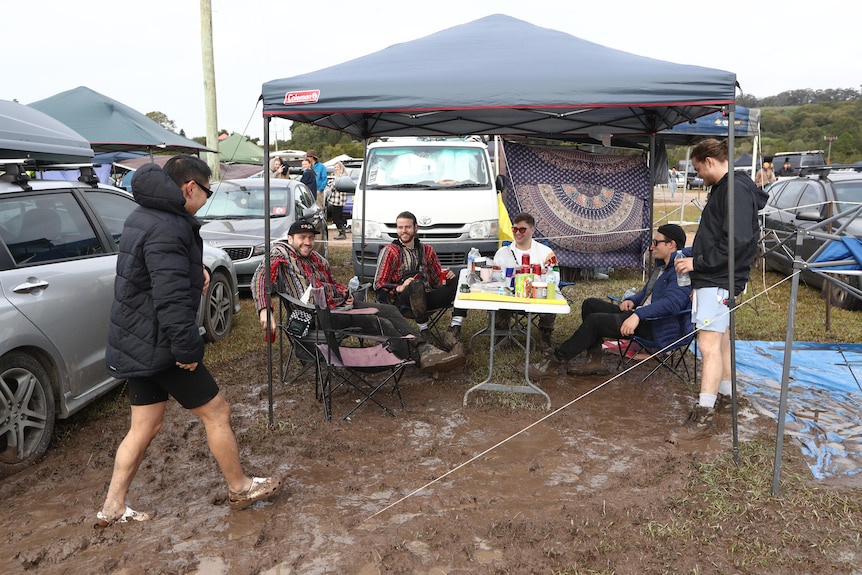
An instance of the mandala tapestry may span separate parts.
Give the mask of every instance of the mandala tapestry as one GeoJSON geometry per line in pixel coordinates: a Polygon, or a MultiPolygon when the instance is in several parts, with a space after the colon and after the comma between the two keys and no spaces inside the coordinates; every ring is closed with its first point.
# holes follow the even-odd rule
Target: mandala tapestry
{"type": "Polygon", "coordinates": [[[511,217],[520,212],[529,212],[536,220],[536,238],[552,248],[563,266],[577,268],[613,267],[642,267],[643,255],[651,242],[650,219],[650,192],[648,167],[642,156],[617,156],[588,153],[568,148],[537,147],[505,142],[504,150],[511,186],[506,196],[506,205],[511,217]]]}

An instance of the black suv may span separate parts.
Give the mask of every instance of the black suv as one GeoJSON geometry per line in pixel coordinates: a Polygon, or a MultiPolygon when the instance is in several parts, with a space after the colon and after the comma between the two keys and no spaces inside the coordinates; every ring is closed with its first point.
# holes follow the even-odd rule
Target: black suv
{"type": "Polygon", "coordinates": [[[821,167],[826,165],[822,150],[810,150],[812,151],[794,152],[783,152],[775,155],[772,162],[774,172],[776,176],[787,176],[780,171],[782,171],[785,161],[789,161],[791,168],[793,172],[792,176],[800,176],[804,168],[810,168],[821,167]]]}
{"type": "MultiPolygon", "coordinates": [[[[790,237],[800,230],[826,231],[818,224],[831,216],[837,216],[859,205],[862,200],[862,174],[857,170],[858,166],[850,167],[830,166],[826,167],[802,169],[802,176],[781,179],[769,188],[769,198],[766,206],[762,212],[764,224],[764,264],[766,269],[788,274],[792,273],[795,237],[790,237]]],[[[830,298],[833,305],[850,310],[862,309],[862,301],[847,291],[833,285],[830,298]]],[[[858,213],[848,221],[846,217],[840,218],[832,224],[834,234],[846,223],[841,235],[862,238],[862,213],[858,213]]],[[[806,262],[826,240],[820,234],[805,234],[800,255],[806,262]]],[[[823,290],[828,282],[820,275],[809,270],[804,270],[801,278],[808,284],[823,290]]],[[[860,275],[847,274],[829,274],[852,287],[860,290],[860,275]]]]}

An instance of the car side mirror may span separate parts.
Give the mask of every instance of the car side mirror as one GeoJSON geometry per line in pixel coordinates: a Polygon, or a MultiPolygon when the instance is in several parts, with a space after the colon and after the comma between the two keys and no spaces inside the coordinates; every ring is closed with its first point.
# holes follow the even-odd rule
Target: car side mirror
{"type": "Polygon", "coordinates": [[[505,179],[502,174],[498,174],[495,179],[495,185],[496,191],[501,192],[505,190],[506,186],[505,179]]]}
{"type": "Polygon", "coordinates": [[[334,180],[334,186],[337,191],[342,192],[351,193],[355,192],[356,187],[356,183],[353,179],[348,176],[342,176],[334,180]]]}
{"type": "Polygon", "coordinates": [[[804,210],[796,212],[796,219],[806,221],[818,222],[823,220],[823,218],[819,212],[814,210],[804,210]]]}

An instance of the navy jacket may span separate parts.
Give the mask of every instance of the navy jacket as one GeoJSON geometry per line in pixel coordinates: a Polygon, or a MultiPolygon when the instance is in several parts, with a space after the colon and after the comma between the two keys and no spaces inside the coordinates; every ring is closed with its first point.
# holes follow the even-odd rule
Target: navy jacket
{"type": "MultiPolygon", "coordinates": [[[[692,290],[691,286],[679,286],[673,263],[676,257],[675,253],[670,256],[668,264],[653,286],[651,304],[635,309],[634,313],[639,316],[642,321],[652,318],[658,318],[651,321],[653,339],[659,347],[663,348],[692,331],[691,314],[673,315],[691,307],[690,295],[692,290]]],[[[638,307],[645,299],[646,284],[641,291],[629,298],[638,307]]],[[[690,248],[683,248],[684,257],[689,255],[690,248]]]]}
{"type": "Polygon", "coordinates": [[[200,223],[184,209],[185,200],[180,189],[158,165],[150,164],[137,170],[132,180],[132,192],[139,205],[126,220],[120,241],[114,290],[115,298],[111,312],[106,362],[110,374],[118,378],[154,375],[180,362],[189,363],[202,361],[204,354],[204,343],[196,321],[204,280],[202,258],[202,241],[199,235],[200,223]]]}

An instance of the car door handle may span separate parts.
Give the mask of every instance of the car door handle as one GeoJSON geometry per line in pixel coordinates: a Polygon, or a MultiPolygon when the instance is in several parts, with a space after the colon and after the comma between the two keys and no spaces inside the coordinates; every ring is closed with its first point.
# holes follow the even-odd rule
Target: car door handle
{"type": "Polygon", "coordinates": [[[13,292],[20,294],[31,293],[36,290],[41,289],[46,289],[50,286],[49,282],[30,277],[23,283],[18,285],[13,288],[13,292]]]}

